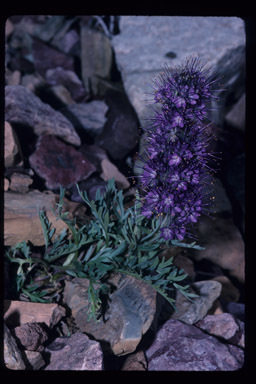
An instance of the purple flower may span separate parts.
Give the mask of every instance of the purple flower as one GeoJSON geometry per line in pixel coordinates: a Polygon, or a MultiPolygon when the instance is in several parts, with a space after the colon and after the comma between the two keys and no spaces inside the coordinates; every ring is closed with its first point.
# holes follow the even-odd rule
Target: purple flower
{"type": "Polygon", "coordinates": [[[170,158],[168,164],[171,165],[178,165],[181,161],[181,157],[177,154],[173,154],[170,158]]]}
{"type": "Polygon", "coordinates": [[[142,214],[149,218],[154,214],[159,215],[163,214],[169,216],[168,224],[161,229],[161,236],[167,240],[175,239],[182,240],[189,235],[188,227],[196,223],[203,212],[204,203],[209,195],[206,190],[208,180],[212,171],[208,163],[210,156],[209,144],[211,136],[203,120],[208,117],[210,100],[213,95],[213,86],[216,81],[215,76],[197,57],[190,57],[180,66],[166,69],[155,81],[155,90],[154,99],[155,103],[159,103],[159,107],[152,118],[152,124],[147,133],[147,157],[143,158],[143,169],[141,180],[145,194],[142,206],[142,214]]]}

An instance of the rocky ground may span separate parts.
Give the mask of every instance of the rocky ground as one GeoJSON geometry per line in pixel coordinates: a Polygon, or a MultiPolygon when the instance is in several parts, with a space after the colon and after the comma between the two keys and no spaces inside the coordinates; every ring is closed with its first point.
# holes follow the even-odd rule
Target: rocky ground
{"type": "Polygon", "coordinates": [[[20,241],[30,241],[34,252],[41,252],[44,241],[37,209],[43,208],[59,234],[65,224],[56,220],[51,209],[58,196],[60,184],[67,189],[66,200],[70,215],[80,217],[86,212],[75,187],[76,183],[93,198],[98,188],[104,189],[108,180],[114,177],[119,188],[131,193],[134,179],[130,177],[139,173],[136,152],[143,152],[143,138],[140,128],[145,126],[148,113],[145,100],[150,86],[150,80],[160,72],[164,63],[177,64],[190,54],[198,54],[211,65],[222,77],[221,103],[213,115],[216,131],[215,149],[223,153],[215,178],[215,219],[203,218],[198,225],[198,242],[205,250],[183,250],[177,247],[168,251],[174,258],[175,265],[186,270],[192,288],[199,296],[191,303],[178,294],[176,312],[151,289],[133,278],[115,274],[112,278],[117,288],[111,295],[111,303],[103,319],[96,323],[88,322],[84,313],[87,303],[87,280],[77,278],[66,281],[62,298],[58,303],[45,304],[22,301],[13,290],[9,270],[5,270],[4,347],[5,366],[14,370],[44,370],[233,371],[244,365],[244,290],[245,276],[244,237],[245,233],[244,220],[245,208],[244,197],[245,151],[244,146],[245,124],[245,34],[243,20],[233,17],[204,18],[124,16],[93,17],[87,16],[11,16],[6,23],[5,58],[5,92],[4,159],[5,163],[4,184],[4,244],[6,249],[20,241]]]}

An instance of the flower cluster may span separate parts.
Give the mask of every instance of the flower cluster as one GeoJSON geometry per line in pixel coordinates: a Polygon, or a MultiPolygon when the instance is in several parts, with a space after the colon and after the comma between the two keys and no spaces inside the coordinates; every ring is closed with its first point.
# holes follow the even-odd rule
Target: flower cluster
{"type": "Polygon", "coordinates": [[[160,106],[151,119],[152,124],[148,128],[146,139],[146,156],[141,157],[143,168],[141,176],[141,185],[145,193],[142,209],[142,213],[148,218],[155,214],[164,215],[166,224],[161,228],[161,235],[167,240],[177,239],[182,241],[186,235],[192,236],[188,231],[188,224],[196,223],[206,206],[205,198],[207,194],[205,188],[208,183],[211,170],[208,161],[210,156],[214,156],[208,148],[211,137],[209,126],[206,122],[209,114],[211,100],[214,96],[213,85],[217,80],[210,69],[206,69],[197,57],[188,57],[183,65],[172,68],[167,68],[155,81],[154,103],[160,106]]]}

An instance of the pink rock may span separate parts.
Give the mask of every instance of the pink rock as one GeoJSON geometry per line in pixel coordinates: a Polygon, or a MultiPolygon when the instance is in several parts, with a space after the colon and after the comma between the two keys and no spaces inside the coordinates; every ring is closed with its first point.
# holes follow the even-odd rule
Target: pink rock
{"type": "Polygon", "coordinates": [[[87,179],[96,169],[94,165],[89,162],[87,158],[70,145],[64,143],[56,137],[52,135],[47,135],[40,137],[37,143],[36,150],[30,157],[29,160],[31,166],[39,176],[46,180],[46,186],[50,189],[58,189],[60,186],[67,187],[79,181],[87,179]]]}
{"type": "Polygon", "coordinates": [[[65,316],[66,312],[64,308],[59,305],[55,303],[39,303],[20,301],[16,301],[4,300],[4,320],[7,326],[14,327],[18,326],[25,323],[30,323],[34,322],[39,323],[44,323],[51,328],[58,323],[63,316],[65,316]]]}
{"type": "Polygon", "coordinates": [[[207,315],[206,317],[195,324],[197,326],[201,329],[212,335],[220,337],[226,340],[231,344],[238,345],[244,347],[244,323],[237,319],[229,313],[224,313],[217,315],[207,315]]]}
{"type": "Polygon", "coordinates": [[[42,344],[48,339],[48,336],[41,323],[24,323],[14,329],[15,336],[18,338],[21,344],[26,350],[35,351],[42,351],[44,348],[42,344]]]}

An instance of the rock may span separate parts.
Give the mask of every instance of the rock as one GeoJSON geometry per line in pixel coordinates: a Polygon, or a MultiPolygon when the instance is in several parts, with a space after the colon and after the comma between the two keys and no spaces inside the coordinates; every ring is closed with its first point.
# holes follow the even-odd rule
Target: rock
{"type": "Polygon", "coordinates": [[[246,98],[245,93],[243,93],[243,94],[240,98],[226,115],[225,119],[228,124],[242,131],[243,133],[245,130],[245,116],[246,98]]]}
{"type": "Polygon", "coordinates": [[[37,136],[44,134],[53,134],[60,137],[67,142],[74,145],[79,146],[81,142],[80,138],[75,131],[73,126],[69,120],[59,112],[55,110],[47,104],[42,102],[41,100],[25,87],[21,85],[17,86],[5,86],[5,119],[10,123],[22,124],[22,129],[24,129],[24,125],[31,127],[37,136]]]}
{"type": "Polygon", "coordinates": [[[68,105],[74,103],[74,102],[69,91],[63,85],[59,84],[59,85],[52,86],[47,90],[47,94],[49,94],[55,99],[55,103],[57,99],[57,102],[61,105],[68,105]]]}
{"type": "Polygon", "coordinates": [[[122,189],[126,189],[130,187],[130,184],[126,177],[120,172],[116,166],[107,159],[103,159],[101,162],[101,166],[103,173],[102,171],[101,177],[106,181],[110,180],[110,179],[114,178],[115,181],[117,186],[118,187],[122,189]]]}
{"type": "Polygon", "coordinates": [[[130,355],[126,358],[125,362],[123,365],[121,370],[124,371],[146,371],[147,369],[147,363],[144,352],[143,351],[139,351],[135,353],[130,355]]]}
{"type": "MultiPolygon", "coordinates": [[[[152,92],[151,80],[162,71],[164,63],[169,63],[171,57],[171,65],[178,65],[188,56],[196,52],[202,60],[224,77],[225,99],[234,89],[240,78],[244,77],[245,53],[245,28],[243,19],[235,17],[194,17],[166,16],[121,16],[119,24],[120,33],[113,36],[112,43],[116,58],[118,68],[121,73],[126,92],[139,117],[141,124],[145,123],[144,118],[149,117],[144,94],[152,92]]],[[[222,111],[219,110],[215,120],[222,121],[222,111]]]]}
{"type": "Polygon", "coordinates": [[[26,368],[25,364],[22,357],[21,353],[17,346],[15,339],[12,336],[10,331],[6,325],[4,323],[4,361],[5,365],[8,369],[15,370],[25,370],[26,368]]]}
{"type": "Polygon", "coordinates": [[[5,121],[4,130],[4,163],[5,167],[10,167],[16,165],[22,165],[20,146],[17,136],[14,130],[11,126],[7,121],[5,121]]]}
{"type": "Polygon", "coordinates": [[[228,302],[233,301],[231,302],[236,302],[238,301],[240,297],[240,293],[239,291],[226,276],[222,275],[223,276],[218,276],[211,279],[219,282],[222,284],[222,288],[220,296],[220,299],[222,299],[228,302]]]}
{"type": "Polygon", "coordinates": [[[96,168],[98,172],[101,172],[102,170],[101,165],[101,161],[104,159],[108,159],[108,156],[105,150],[99,146],[94,144],[90,145],[88,145],[84,143],[79,149],[80,152],[85,155],[88,159],[96,168]]]}
{"type": "Polygon", "coordinates": [[[146,355],[148,363],[148,371],[233,371],[237,370],[243,366],[244,357],[244,353],[241,348],[221,342],[216,338],[207,334],[195,326],[186,324],[176,320],[170,319],[161,328],[152,344],[146,351],[146,355]]]}
{"type": "Polygon", "coordinates": [[[52,343],[47,346],[45,350],[50,356],[50,363],[46,366],[45,370],[77,370],[82,371],[86,370],[93,371],[98,371],[103,370],[103,354],[99,343],[94,340],[90,340],[88,336],[82,333],[78,332],[68,337],[60,337],[55,339],[52,343]]]}
{"type": "Polygon", "coordinates": [[[21,85],[25,87],[30,91],[36,94],[37,89],[45,87],[45,81],[42,76],[37,73],[33,73],[31,74],[24,74],[22,77],[21,81],[21,85]]]}
{"type": "Polygon", "coordinates": [[[49,191],[45,192],[41,192],[34,190],[24,194],[9,191],[5,192],[4,207],[4,244],[12,246],[22,241],[31,241],[32,245],[39,246],[45,245],[42,227],[39,217],[39,210],[45,208],[47,216],[53,227],[56,228],[56,235],[59,235],[64,228],[68,229],[67,225],[59,219],[58,221],[51,209],[55,207],[56,200],[58,196],[49,191]]]}
{"type": "Polygon", "coordinates": [[[4,178],[4,191],[8,191],[10,182],[9,181],[7,178],[4,178]]]}
{"type": "Polygon", "coordinates": [[[46,71],[51,68],[62,67],[65,69],[74,71],[74,57],[67,55],[37,39],[34,39],[33,42],[32,54],[33,54],[34,65],[37,72],[45,78],[46,71]]]}
{"type": "Polygon", "coordinates": [[[212,211],[213,209],[215,213],[223,213],[223,212],[227,213],[232,214],[232,206],[228,197],[225,189],[220,179],[216,177],[213,180],[213,191],[214,201],[212,204],[212,211]]]}
{"type": "Polygon", "coordinates": [[[184,269],[184,272],[190,277],[193,282],[197,274],[196,273],[194,267],[193,261],[192,260],[181,253],[180,253],[174,258],[173,263],[173,265],[180,269],[184,269]]]}
{"type": "MultiPolygon", "coordinates": [[[[107,185],[107,182],[103,181],[100,177],[96,176],[95,177],[91,177],[88,179],[79,183],[79,188],[81,192],[86,191],[90,200],[95,200],[97,190],[99,189],[101,194],[105,193],[107,185]]],[[[71,200],[75,202],[83,203],[84,205],[84,201],[81,197],[79,193],[76,185],[73,185],[69,190],[71,194],[71,200]]]]}
{"type": "Polygon", "coordinates": [[[65,43],[68,43],[68,40],[70,40],[70,37],[66,38],[66,36],[70,31],[69,30],[74,22],[76,21],[76,17],[65,16],[61,15],[62,16],[50,16],[46,22],[36,28],[34,35],[41,40],[55,47],[59,50],[63,52],[68,53],[70,49],[65,43]]]}
{"type": "Polygon", "coordinates": [[[45,364],[45,362],[40,352],[35,351],[25,350],[24,352],[28,361],[28,362],[30,365],[32,370],[38,370],[44,366],[45,364]]]}
{"type": "Polygon", "coordinates": [[[178,291],[177,292],[175,305],[177,310],[172,314],[172,319],[176,319],[181,321],[187,324],[193,324],[202,319],[207,313],[211,308],[215,300],[219,297],[221,290],[221,285],[218,281],[208,280],[206,281],[202,281],[191,284],[191,287],[194,292],[200,296],[196,298],[192,298],[193,302],[192,302],[187,299],[178,291]]]}
{"type": "Polygon", "coordinates": [[[95,138],[95,144],[107,150],[108,154],[114,159],[122,159],[132,150],[136,147],[139,138],[138,131],[139,123],[136,115],[126,95],[119,92],[107,92],[106,104],[109,106],[108,119],[101,134],[95,138]]]}
{"type": "Polygon", "coordinates": [[[21,72],[17,70],[13,71],[15,72],[7,71],[6,72],[6,85],[19,85],[21,80],[21,72]]]}
{"type": "Polygon", "coordinates": [[[8,40],[8,43],[6,47],[6,66],[12,71],[18,70],[22,73],[31,73],[35,70],[34,65],[32,55],[31,56],[33,40],[31,35],[20,28],[17,28],[15,25],[15,28],[8,40]]]}
{"type": "Polygon", "coordinates": [[[85,25],[82,25],[80,34],[81,44],[81,60],[82,76],[85,88],[87,93],[91,92],[95,96],[100,96],[100,91],[99,85],[100,83],[100,79],[109,79],[112,65],[112,49],[109,38],[103,33],[89,28],[85,25]]]}
{"type": "Polygon", "coordinates": [[[218,315],[207,315],[206,317],[195,324],[196,326],[210,334],[221,338],[227,341],[228,343],[239,346],[244,347],[244,323],[237,319],[229,313],[225,313],[218,315]]]}
{"type": "Polygon", "coordinates": [[[235,207],[238,213],[239,219],[237,224],[242,233],[246,232],[245,231],[245,226],[244,222],[245,216],[245,153],[241,153],[228,161],[226,177],[227,183],[230,193],[233,197],[235,207]]]}
{"type": "Polygon", "coordinates": [[[94,136],[98,136],[102,132],[104,125],[107,120],[105,116],[106,112],[108,111],[108,107],[104,101],[96,100],[87,103],[77,103],[71,104],[60,111],[73,123],[74,127],[79,129],[83,129],[90,134],[94,136]]]}
{"type": "Polygon", "coordinates": [[[14,172],[11,177],[10,189],[13,191],[22,193],[26,193],[29,191],[29,187],[33,182],[33,178],[32,180],[30,176],[20,173],[18,173],[14,172]]]}
{"type": "Polygon", "coordinates": [[[64,303],[71,309],[76,324],[80,331],[92,335],[95,340],[102,341],[104,345],[109,345],[114,354],[120,356],[134,352],[142,337],[149,328],[154,318],[156,306],[156,292],[147,284],[132,277],[119,274],[115,274],[108,282],[112,284],[117,288],[109,295],[109,305],[103,319],[102,315],[97,322],[93,320],[88,321],[88,297],[87,292],[89,283],[87,279],[76,278],[71,281],[66,281],[63,296],[64,303]]]}
{"type": "Polygon", "coordinates": [[[24,323],[19,326],[14,328],[14,333],[16,337],[19,341],[22,346],[27,350],[32,351],[40,351],[44,350],[44,348],[43,343],[48,340],[48,335],[43,325],[39,323],[34,322],[32,323],[24,323]]]}
{"type": "Polygon", "coordinates": [[[9,19],[9,18],[6,19],[5,30],[5,37],[6,39],[10,36],[14,29],[14,27],[12,23],[9,19]]]}
{"type": "Polygon", "coordinates": [[[196,250],[191,250],[191,257],[196,260],[207,259],[221,267],[223,270],[227,270],[229,274],[243,284],[245,276],[245,267],[244,244],[241,234],[235,225],[232,218],[219,215],[216,214],[214,220],[207,218],[202,218],[198,224],[198,237],[200,240],[200,245],[206,249],[198,251],[196,250]]]}
{"type": "Polygon", "coordinates": [[[39,303],[19,301],[8,300],[4,300],[4,320],[8,326],[13,328],[22,324],[29,323],[44,323],[51,328],[59,322],[62,317],[66,315],[65,309],[59,305],[55,303],[39,303]]]}
{"type": "Polygon", "coordinates": [[[76,53],[76,48],[78,48],[80,44],[80,37],[77,32],[73,29],[71,30],[69,30],[62,38],[58,40],[54,39],[53,44],[53,45],[61,51],[67,54],[71,55],[76,53]]]}
{"type": "Polygon", "coordinates": [[[75,72],[68,70],[64,69],[61,67],[55,67],[57,68],[48,69],[45,76],[47,84],[54,86],[55,85],[63,85],[70,93],[74,101],[77,101],[81,100],[87,96],[87,95],[82,82],[76,74],[75,72]]]}
{"type": "Polygon", "coordinates": [[[240,320],[244,322],[245,320],[245,304],[243,303],[231,302],[227,302],[229,303],[225,303],[224,307],[225,311],[235,316],[240,320]]]}
{"type": "Polygon", "coordinates": [[[72,146],[64,143],[56,137],[52,135],[46,135],[39,138],[36,145],[36,150],[29,158],[30,165],[41,178],[45,179],[47,188],[52,189],[59,189],[60,185],[64,187],[68,187],[77,182],[88,178],[97,169],[87,160],[88,159],[72,146]]]}

